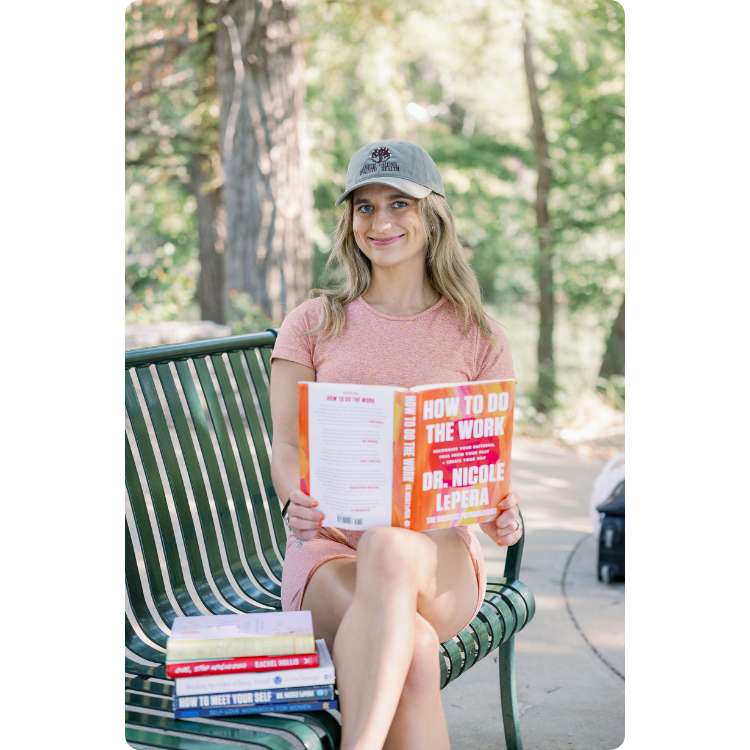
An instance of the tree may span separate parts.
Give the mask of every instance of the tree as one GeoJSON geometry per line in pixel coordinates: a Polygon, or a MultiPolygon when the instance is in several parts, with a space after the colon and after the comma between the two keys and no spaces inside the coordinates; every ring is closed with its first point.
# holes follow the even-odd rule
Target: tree
{"type": "Polygon", "coordinates": [[[609,379],[615,376],[625,376],[625,299],[624,295],[617,315],[613,323],[607,340],[606,347],[599,372],[599,378],[609,379]]]}
{"type": "MultiPolygon", "coordinates": [[[[211,149],[193,152],[189,166],[191,189],[195,198],[199,246],[200,273],[197,294],[202,319],[225,324],[229,318],[230,306],[225,247],[226,219],[223,203],[220,162],[217,138],[211,141],[211,149]]],[[[215,8],[205,0],[196,0],[197,10],[196,19],[199,38],[206,39],[205,53],[200,61],[200,73],[196,96],[203,103],[215,101],[217,96],[216,77],[216,35],[215,8]]],[[[209,126],[215,132],[217,123],[212,121],[209,126]]],[[[200,124],[205,125],[205,120],[201,117],[200,124]]]]}
{"type": "Polygon", "coordinates": [[[541,110],[532,55],[532,43],[528,26],[524,24],[523,58],[532,116],[532,131],[538,176],[537,181],[536,199],[534,204],[539,250],[535,265],[538,289],[539,331],[537,350],[538,379],[534,405],[538,412],[547,413],[554,405],[555,387],[553,337],[555,304],[552,262],[554,254],[550,229],[548,202],[551,184],[551,173],[548,150],[548,143],[541,110]]]}
{"type": "Polygon", "coordinates": [[[249,295],[275,321],[303,300],[311,285],[311,195],[307,175],[304,68],[295,0],[232,0],[218,5],[216,45],[221,112],[219,137],[224,173],[223,195],[226,212],[226,261],[229,286],[249,295]]]}
{"type": "Polygon", "coordinates": [[[128,224],[132,232],[128,250],[133,258],[143,258],[143,248],[156,248],[144,254],[152,261],[134,263],[128,273],[130,296],[140,302],[145,292],[147,299],[162,298],[163,311],[147,319],[171,317],[197,296],[201,318],[222,323],[227,321],[228,297],[221,239],[221,191],[217,133],[219,109],[216,105],[215,56],[212,51],[216,26],[214,6],[204,0],[136,0],[126,11],[126,93],[127,179],[131,201],[128,224]],[[138,205],[137,196],[144,196],[145,202],[138,205]]]}

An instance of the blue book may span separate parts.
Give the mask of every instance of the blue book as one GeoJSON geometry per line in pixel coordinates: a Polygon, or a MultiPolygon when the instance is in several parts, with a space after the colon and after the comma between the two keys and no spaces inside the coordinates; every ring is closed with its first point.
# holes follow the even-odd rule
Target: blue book
{"type": "Polygon", "coordinates": [[[334,699],[334,685],[318,685],[314,686],[246,691],[242,691],[190,696],[174,696],[174,710],[206,708],[218,708],[250,705],[313,701],[329,701],[334,699]]]}
{"type": "Polygon", "coordinates": [[[242,706],[227,706],[212,708],[186,709],[176,709],[174,713],[175,719],[187,719],[193,717],[213,717],[232,716],[263,713],[280,713],[325,710],[338,708],[338,700],[330,701],[301,702],[291,703],[266,704],[242,706]]]}

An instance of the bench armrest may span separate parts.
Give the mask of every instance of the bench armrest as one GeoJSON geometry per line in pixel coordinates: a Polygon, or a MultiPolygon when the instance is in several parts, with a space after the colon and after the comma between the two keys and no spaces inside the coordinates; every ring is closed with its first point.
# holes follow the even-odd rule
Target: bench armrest
{"type": "Polygon", "coordinates": [[[521,562],[525,537],[525,525],[523,522],[523,517],[519,508],[519,513],[522,523],[522,535],[518,542],[512,546],[508,547],[507,552],[504,570],[504,577],[509,580],[519,580],[521,562]]]}

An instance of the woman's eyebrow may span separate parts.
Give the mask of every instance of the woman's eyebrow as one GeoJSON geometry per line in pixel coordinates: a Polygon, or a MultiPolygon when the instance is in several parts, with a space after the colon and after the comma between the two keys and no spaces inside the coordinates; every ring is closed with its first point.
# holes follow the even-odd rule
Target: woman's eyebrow
{"type": "MultiPolygon", "coordinates": [[[[389,196],[388,195],[387,200],[392,201],[398,199],[409,199],[409,196],[402,194],[393,194],[389,196]]],[[[361,198],[354,201],[354,205],[367,204],[371,203],[371,201],[365,198],[361,198]]]]}

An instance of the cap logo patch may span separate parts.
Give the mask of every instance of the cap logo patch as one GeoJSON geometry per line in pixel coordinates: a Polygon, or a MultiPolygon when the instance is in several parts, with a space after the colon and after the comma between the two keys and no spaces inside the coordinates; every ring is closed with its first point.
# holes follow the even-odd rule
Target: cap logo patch
{"type": "Polygon", "coordinates": [[[359,173],[360,177],[378,172],[400,172],[398,163],[394,161],[389,161],[393,155],[387,147],[374,148],[371,153],[370,158],[373,163],[366,163],[361,169],[359,173]]]}
{"type": "Polygon", "coordinates": [[[390,150],[386,147],[381,147],[373,149],[370,157],[372,161],[378,164],[387,161],[391,158],[391,154],[390,150]]]}

